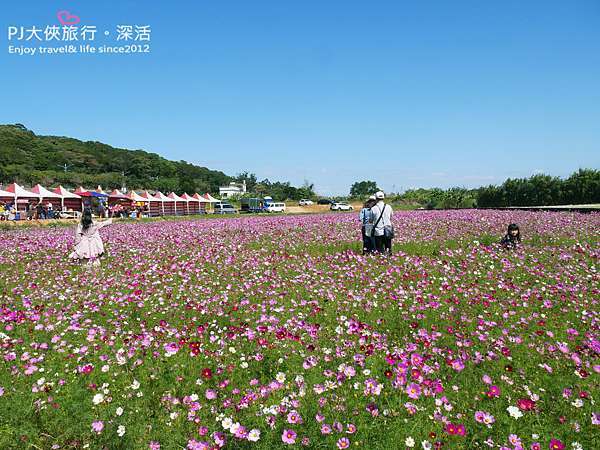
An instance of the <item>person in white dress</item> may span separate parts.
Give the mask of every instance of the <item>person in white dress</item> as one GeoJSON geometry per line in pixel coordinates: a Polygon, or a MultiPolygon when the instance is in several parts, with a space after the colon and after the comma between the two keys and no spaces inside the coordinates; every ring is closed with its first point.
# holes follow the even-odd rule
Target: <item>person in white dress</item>
{"type": "Polygon", "coordinates": [[[86,208],[82,216],[81,220],[76,229],[75,236],[75,245],[73,251],[69,256],[71,259],[83,262],[87,264],[96,266],[100,264],[99,258],[103,255],[105,251],[103,242],[99,232],[101,228],[112,223],[112,218],[101,222],[94,222],[92,219],[91,209],[86,208]]]}

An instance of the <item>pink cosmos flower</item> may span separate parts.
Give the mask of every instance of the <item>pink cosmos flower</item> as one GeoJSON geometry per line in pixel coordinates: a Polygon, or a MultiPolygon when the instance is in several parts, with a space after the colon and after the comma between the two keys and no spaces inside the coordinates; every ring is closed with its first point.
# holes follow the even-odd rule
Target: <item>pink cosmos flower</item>
{"type": "Polygon", "coordinates": [[[492,385],[489,390],[486,394],[488,397],[492,398],[499,397],[500,395],[500,390],[498,386],[492,385]]]}
{"type": "Polygon", "coordinates": [[[475,421],[479,423],[483,423],[484,418],[485,414],[483,411],[476,411],[474,415],[475,421]]]}
{"type": "Polygon", "coordinates": [[[164,349],[168,356],[172,355],[178,352],[179,348],[178,344],[174,342],[172,342],[164,345],[164,349]]]}
{"type": "Polygon", "coordinates": [[[565,445],[559,440],[554,438],[550,440],[549,449],[552,450],[563,450],[565,449],[565,445]]]}
{"type": "Polygon", "coordinates": [[[282,437],[282,441],[286,444],[294,444],[296,440],[297,434],[296,432],[290,429],[285,429],[283,432],[282,437]]]}
{"type": "Polygon", "coordinates": [[[324,434],[329,434],[333,431],[332,430],[331,426],[325,423],[323,423],[321,427],[321,433],[324,434]]]}
{"type": "Polygon", "coordinates": [[[155,441],[151,441],[149,444],[149,450],[160,450],[160,445],[159,443],[155,441]]]}
{"type": "Polygon", "coordinates": [[[100,434],[102,431],[104,427],[104,425],[103,421],[95,421],[93,422],[92,423],[92,431],[98,434],[100,434]]]}
{"type": "Polygon", "coordinates": [[[209,400],[213,400],[213,399],[217,398],[217,392],[213,389],[207,389],[205,393],[205,397],[209,400]]]}
{"type": "Polygon", "coordinates": [[[350,442],[348,438],[344,437],[342,438],[341,438],[337,441],[337,445],[338,449],[345,449],[349,447],[350,446],[350,442]]]}
{"type": "Polygon", "coordinates": [[[287,418],[288,423],[293,424],[300,424],[302,423],[302,419],[298,412],[294,410],[293,410],[288,413],[287,418]]]}
{"type": "Polygon", "coordinates": [[[409,398],[413,399],[417,399],[419,398],[421,393],[421,389],[419,385],[415,383],[412,383],[406,387],[406,394],[407,392],[409,398]]]}

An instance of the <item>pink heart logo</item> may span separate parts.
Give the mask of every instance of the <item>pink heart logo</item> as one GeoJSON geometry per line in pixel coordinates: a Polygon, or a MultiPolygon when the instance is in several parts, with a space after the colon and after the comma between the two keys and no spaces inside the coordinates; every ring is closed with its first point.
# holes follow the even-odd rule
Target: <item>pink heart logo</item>
{"type": "Polygon", "coordinates": [[[74,25],[80,22],[80,18],[77,16],[72,14],[68,11],[64,10],[57,12],[57,17],[59,21],[62,25],[74,25]]]}

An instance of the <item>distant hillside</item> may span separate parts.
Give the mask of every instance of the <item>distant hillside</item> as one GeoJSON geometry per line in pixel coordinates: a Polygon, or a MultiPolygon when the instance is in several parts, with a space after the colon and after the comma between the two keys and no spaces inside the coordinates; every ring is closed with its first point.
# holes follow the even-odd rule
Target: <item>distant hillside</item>
{"type": "Polygon", "coordinates": [[[218,192],[218,187],[234,179],[222,172],[190,164],[184,161],[176,162],[170,161],[156,154],[140,150],[128,150],[93,141],[84,142],[73,138],[53,136],[39,136],[19,123],[14,125],[0,125],[0,183],[8,183],[16,180],[27,185],[39,183],[43,185],[62,184],[66,186],[82,185],[92,187],[99,184],[108,189],[121,187],[124,183],[129,188],[139,188],[156,189],[165,192],[218,192]],[[65,173],[64,163],[68,169],[65,173]]]}

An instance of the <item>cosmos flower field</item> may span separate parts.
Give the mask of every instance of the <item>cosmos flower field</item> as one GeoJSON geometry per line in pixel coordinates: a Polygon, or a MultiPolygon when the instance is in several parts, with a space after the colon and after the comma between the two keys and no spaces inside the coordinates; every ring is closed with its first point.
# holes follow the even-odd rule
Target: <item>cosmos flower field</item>
{"type": "Polygon", "coordinates": [[[0,448],[52,449],[247,449],[298,448],[430,449],[600,449],[600,287],[598,270],[600,214],[490,211],[417,211],[395,213],[395,251],[392,257],[361,256],[356,214],[254,217],[112,224],[101,231],[108,252],[100,268],[87,269],[66,259],[73,241],[73,228],[61,227],[0,231],[0,448]],[[523,237],[522,247],[509,253],[496,245],[509,222],[519,223],[523,237]]]}

